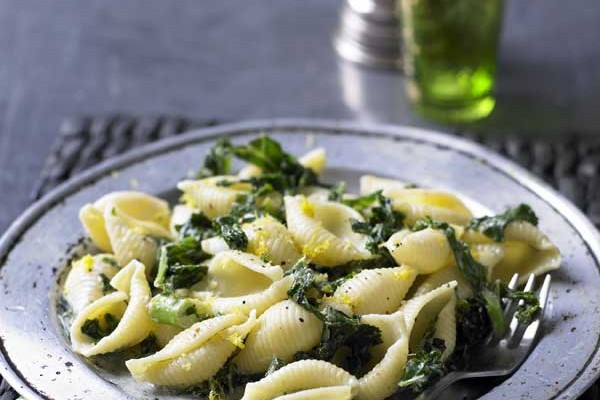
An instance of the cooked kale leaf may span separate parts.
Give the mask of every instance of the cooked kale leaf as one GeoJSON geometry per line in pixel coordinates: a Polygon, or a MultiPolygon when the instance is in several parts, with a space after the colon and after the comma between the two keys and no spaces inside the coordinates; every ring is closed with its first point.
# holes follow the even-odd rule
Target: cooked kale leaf
{"type": "Polygon", "coordinates": [[[330,361],[341,348],[348,348],[348,353],[342,361],[342,367],[346,369],[353,374],[360,375],[370,359],[370,349],[371,347],[382,343],[381,333],[380,329],[374,326],[361,323],[359,317],[350,317],[342,312],[330,307],[326,307],[323,313],[323,328],[320,343],[310,352],[311,356],[318,359],[330,361]]]}
{"type": "Polygon", "coordinates": [[[202,251],[200,242],[190,236],[188,236],[176,242],[167,244],[161,247],[160,252],[158,272],[153,286],[169,291],[184,287],[188,287],[198,282],[204,278],[207,272],[207,267],[199,264],[211,256],[202,251]]]}
{"type": "Polygon", "coordinates": [[[485,287],[487,280],[487,268],[478,262],[473,258],[468,245],[464,242],[457,240],[454,228],[447,223],[434,220],[430,218],[426,218],[417,221],[411,230],[415,231],[419,231],[427,228],[440,229],[445,235],[451,248],[458,267],[461,272],[474,289],[481,290],[485,287]]]}
{"type": "Polygon", "coordinates": [[[456,263],[462,274],[475,291],[477,300],[485,305],[491,326],[494,333],[498,338],[506,329],[506,323],[503,311],[503,299],[523,299],[525,304],[517,311],[517,318],[522,322],[528,322],[533,318],[540,308],[538,300],[533,293],[512,290],[499,282],[487,282],[487,268],[474,259],[467,244],[457,239],[454,229],[447,223],[434,220],[429,217],[416,222],[413,228],[414,232],[427,228],[439,229],[444,233],[453,252],[456,263]]]}
{"type": "Polygon", "coordinates": [[[236,250],[246,250],[248,243],[248,239],[239,222],[234,216],[229,215],[227,216],[219,217],[214,221],[214,225],[218,233],[225,241],[230,248],[236,250]]]}
{"type": "Polygon", "coordinates": [[[318,302],[315,295],[317,290],[317,286],[315,282],[316,278],[314,272],[309,267],[306,259],[302,258],[290,269],[285,272],[285,276],[292,276],[293,278],[292,284],[287,293],[288,297],[307,310],[321,318],[322,316],[318,309],[318,302]]]}
{"type": "Polygon", "coordinates": [[[328,201],[342,202],[344,198],[344,196],[346,192],[346,182],[342,181],[330,188],[329,194],[328,195],[328,201]]]}
{"type": "Polygon", "coordinates": [[[230,173],[231,165],[232,146],[230,142],[226,137],[215,144],[210,150],[205,159],[202,167],[198,174],[198,178],[203,178],[220,175],[226,175],[230,173]]]}
{"type": "Polygon", "coordinates": [[[94,319],[86,319],[81,328],[82,333],[97,341],[111,334],[116,328],[119,322],[119,321],[116,317],[109,313],[105,313],[104,315],[98,318],[94,319]]]}
{"type": "Polygon", "coordinates": [[[255,139],[246,145],[242,145],[233,147],[233,154],[239,158],[257,166],[261,168],[263,173],[258,179],[266,183],[270,183],[278,192],[294,193],[300,188],[311,185],[319,185],[318,177],[314,171],[301,165],[295,157],[283,150],[278,142],[266,136],[255,139]]]}
{"type": "Polygon", "coordinates": [[[183,239],[189,237],[191,237],[200,242],[205,239],[211,237],[216,236],[212,221],[202,213],[198,212],[199,213],[193,213],[188,221],[181,225],[177,225],[176,229],[179,233],[179,239],[183,239]]]}
{"type": "Polygon", "coordinates": [[[457,311],[457,342],[462,347],[469,347],[483,342],[489,335],[492,331],[492,323],[489,316],[485,302],[479,296],[466,299],[462,299],[457,302],[456,313],[457,311]]]}
{"type": "Polygon", "coordinates": [[[525,204],[521,204],[516,207],[512,208],[501,214],[494,216],[487,216],[472,219],[468,225],[468,229],[476,230],[483,233],[497,242],[502,242],[504,235],[504,231],[508,224],[514,221],[525,221],[534,225],[538,225],[538,219],[531,207],[525,204]]]}
{"type": "Polygon", "coordinates": [[[376,200],[379,204],[371,208],[365,221],[351,220],[352,230],[368,236],[368,240],[366,246],[369,251],[374,254],[380,254],[385,250],[379,246],[390,238],[390,236],[402,228],[403,224],[404,215],[400,212],[393,210],[391,200],[383,195],[380,190],[362,198],[351,200],[352,204],[348,204],[355,207],[358,203],[362,206],[370,205],[376,200]]]}
{"type": "Polygon", "coordinates": [[[406,364],[404,377],[398,385],[402,388],[410,388],[413,392],[418,393],[422,392],[426,387],[446,374],[447,369],[442,359],[442,355],[446,347],[444,341],[436,338],[425,340],[421,347],[415,354],[410,354],[406,364]]]}

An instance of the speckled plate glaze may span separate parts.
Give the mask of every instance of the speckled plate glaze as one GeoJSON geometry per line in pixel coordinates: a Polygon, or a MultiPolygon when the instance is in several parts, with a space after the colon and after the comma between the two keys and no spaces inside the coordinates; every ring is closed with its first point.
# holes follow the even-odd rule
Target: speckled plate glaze
{"type": "Polygon", "coordinates": [[[0,373],[27,399],[167,399],[184,398],[171,393],[158,392],[150,386],[136,384],[117,363],[110,359],[102,359],[93,364],[79,357],[71,351],[57,317],[58,296],[57,285],[75,244],[85,235],[77,218],[78,208],[108,192],[130,188],[133,182],[139,183],[139,190],[174,199],[176,182],[199,165],[206,151],[219,137],[226,135],[242,143],[264,131],[284,143],[285,148],[296,154],[304,153],[311,145],[325,146],[328,154],[327,178],[354,181],[363,173],[373,173],[395,177],[425,186],[444,188],[458,192],[479,210],[502,211],[508,206],[521,202],[529,203],[539,215],[541,228],[560,248],[564,257],[564,267],[554,275],[550,306],[544,324],[543,336],[531,355],[514,375],[501,382],[477,381],[455,387],[446,398],[519,399],[575,399],[598,377],[600,365],[599,343],[600,337],[600,276],[599,272],[600,244],[598,232],[574,206],[534,176],[511,162],[473,143],[434,132],[405,127],[362,125],[329,121],[301,120],[270,120],[228,125],[190,132],[186,135],[144,147],[104,163],[66,183],[29,208],[9,229],[0,240],[0,373]]]}

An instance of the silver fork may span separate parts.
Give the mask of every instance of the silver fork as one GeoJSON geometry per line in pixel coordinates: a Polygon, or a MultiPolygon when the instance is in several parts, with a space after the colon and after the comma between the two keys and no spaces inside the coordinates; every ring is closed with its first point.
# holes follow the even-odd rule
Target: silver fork
{"type": "MultiPolygon", "coordinates": [[[[463,379],[487,377],[497,377],[511,374],[519,367],[533,348],[540,331],[541,324],[547,304],[552,276],[546,275],[537,296],[540,304],[540,309],[536,317],[527,326],[518,322],[515,312],[518,306],[522,304],[522,299],[518,303],[511,301],[505,306],[504,313],[506,320],[512,317],[505,335],[499,339],[491,339],[485,344],[477,348],[469,357],[466,369],[453,371],[442,377],[439,381],[419,395],[415,400],[432,400],[437,398],[453,383],[463,379]]],[[[534,291],[535,276],[531,273],[525,286],[524,291],[534,291]]],[[[508,286],[512,289],[517,289],[518,274],[514,274],[508,286]]]]}

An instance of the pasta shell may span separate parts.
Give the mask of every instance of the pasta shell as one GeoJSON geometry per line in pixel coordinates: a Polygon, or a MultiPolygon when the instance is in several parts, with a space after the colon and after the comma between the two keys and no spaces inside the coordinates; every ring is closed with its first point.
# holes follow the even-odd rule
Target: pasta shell
{"type": "Polygon", "coordinates": [[[398,390],[398,383],[403,377],[408,355],[408,337],[406,333],[402,328],[402,324],[400,323],[397,330],[398,337],[385,352],[381,359],[369,372],[359,379],[357,399],[372,400],[382,400],[390,396],[398,390]]]}
{"type": "Polygon", "coordinates": [[[362,177],[360,182],[361,188],[361,194],[366,194],[378,190],[382,190],[384,195],[392,199],[394,209],[405,213],[405,222],[410,225],[414,224],[418,220],[422,218],[429,217],[450,223],[461,225],[465,225],[472,219],[472,214],[460,199],[453,194],[443,191],[430,189],[414,188],[407,188],[405,183],[388,179],[368,175],[362,177]]]}
{"type": "Polygon", "coordinates": [[[171,237],[167,229],[170,220],[168,202],[140,192],[128,191],[112,192],[102,197],[93,204],[87,204],[80,211],[79,217],[86,231],[96,246],[104,252],[113,252],[113,242],[116,238],[108,232],[105,219],[107,211],[117,210],[120,215],[126,217],[131,229],[135,228],[148,234],[163,237],[171,237]]]}
{"type": "Polygon", "coordinates": [[[467,230],[462,238],[470,244],[474,256],[480,258],[484,264],[488,263],[490,281],[499,280],[507,284],[515,273],[519,274],[519,284],[524,284],[530,274],[540,275],[560,268],[562,260],[559,250],[536,226],[524,221],[515,221],[508,224],[505,229],[503,241],[498,243],[478,232],[467,230]]]}
{"type": "Polygon", "coordinates": [[[356,393],[357,382],[356,378],[344,370],[328,362],[317,360],[302,360],[287,365],[267,376],[259,381],[247,384],[243,395],[242,400],[270,400],[287,394],[291,394],[311,389],[316,389],[310,394],[314,396],[321,393],[324,394],[328,393],[326,389],[330,387],[336,387],[345,386],[350,388],[351,394],[356,393]]]}
{"type": "MultiPolygon", "coordinates": [[[[248,239],[248,244],[247,251],[259,257],[268,259],[272,264],[281,266],[284,270],[292,267],[300,258],[300,254],[296,248],[291,235],[285,226],[271,216],[268,215],[257,219],[250,223],[243,224],[242,228],[248,239]]],[[[217,254],[230,248],[221,236],[202,240],[202,249],[209,254],[217,254]]]]}
{"type": "Polygon", "coordinates": [[[419,274],[430,274],[435,272],[448,265],[453,254],[445,234],[436,229],[426,228],[426,229],[414,232],[401,231],[391,236],[384,245],[390,252],[395,261],[399,264],[409,265],[417,270],[419,274]]]}
{"type": "Polygon", "coordinates": [[[88,357],[94,355],[112,352],[124,348],[132,346],[142,341],[150,332],[152,328],[152,322],[149,316],[146,306],[151,297],[150,290],[145,275],[145,268],[143,264],[134,260],[116,274],[111,281],[111,285],[115,287],[118,291],[102,297],[84,308],[77,316],[71,328],[71,340],[74,351],[88,357]],[[95,319],[108,312],[122,318],[112,333],[95,343],[93,339],[82,332],[82,327],[86,320],[95,319]]]}
{"type": "Polygon", "coordinates": [[[196,209],[200,211],[210,218],[214,218],[226,215],[230,212],[232,206],[239,195],[243,195],[250,191],[252,185],[239,182],[239,178],[234,176],[216,176],[198,180],[186,180],[179,182],[177,186],[183,193],[182,199],[188,207],[196,209]],[[223,181],[234,182],[233,184],[226,186],[219,186],[218,183],[223,181]]]}
{"type": "Polygon", "coordinates": [[[261,315],[255,328],[248,337],[244,349],[234,358],[234,362],[242,373],[252,374],[266,371],[273,357],[277,357],[287,362],[291,361],[298,351],[308,351],[319,343],[323,323],[316,316],[294,302],[289,300],[285,300],[274,305],[261,315]]]}
{"type": "Polygon", "coordinates": [[[128,360],[125,364],[136,380],[149,382],[159,385],[175,387],[188,387],[202,382],[213,376],[223,365],[238,347],[243,347],[243,341],[256,322],[255,314],[251,313],[250,317],[246,317],[240,314],[232,314],[207,320],[197,323],[175,336],[162,350],[145,358],[128,360]]]}
{"type": "Polygon", "coordinates": [[[109,254],[99,254],[92,256],[89,254],[74,262],[65,281],[63,292],[64,297],[71,306],[75,314],[79,313],[85,307],[104,295],[104,282],[102,276],[110,280],[119,270],[119,269],[113,256],[109,254]]]}
{"type": "Polygon", "coordinates": [[[340,203],[309,201],[303,195],[293,196],[288,196],[284,198],[288,228],[298,248],[302,249],[304,254],[320,265],[332,267],[354,260],[372,258],[371,254],[366,248],[367,237],[353,231],[351,225],[351,219],[362,221],[362,216],[353,209],[340,203]]]}
{"type": "Polygon", "coordinates": [[[410,332],[410,338],[409,342],[410,350],[413,351],[420,345],[422,339],[429,328],[433,326],[441,311],[451,300],[455,295],[456,281],[452,281],[420,296],[415,297],[409,300],[396,312],[404,316],[407,332],[410,332]]]}
{"type": "Polygon", "coordinates": [[[375,314],[390,314],[397,310],[409,289],[417,276],[417,272],[414,268],[406,266],[400,267],[364,270],[345,282],[337,288],[332,298],[327,298],[327,303],[343,311],[342,306],[344,305],[349,306],[352,315],[375,314]]]}

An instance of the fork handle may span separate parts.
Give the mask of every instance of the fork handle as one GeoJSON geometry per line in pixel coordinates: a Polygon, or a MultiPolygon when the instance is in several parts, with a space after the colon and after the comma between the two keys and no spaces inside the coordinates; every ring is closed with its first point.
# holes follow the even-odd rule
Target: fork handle
{"type": "Polygon", "coordinates": [[[438,381],[419,395],[415,400],[433,400],[441,396],[444,391],[452,384],[457,381],[462,379],[464,377],[464,373],[459,372],[451,372],[444,376],[438,381]]]}

